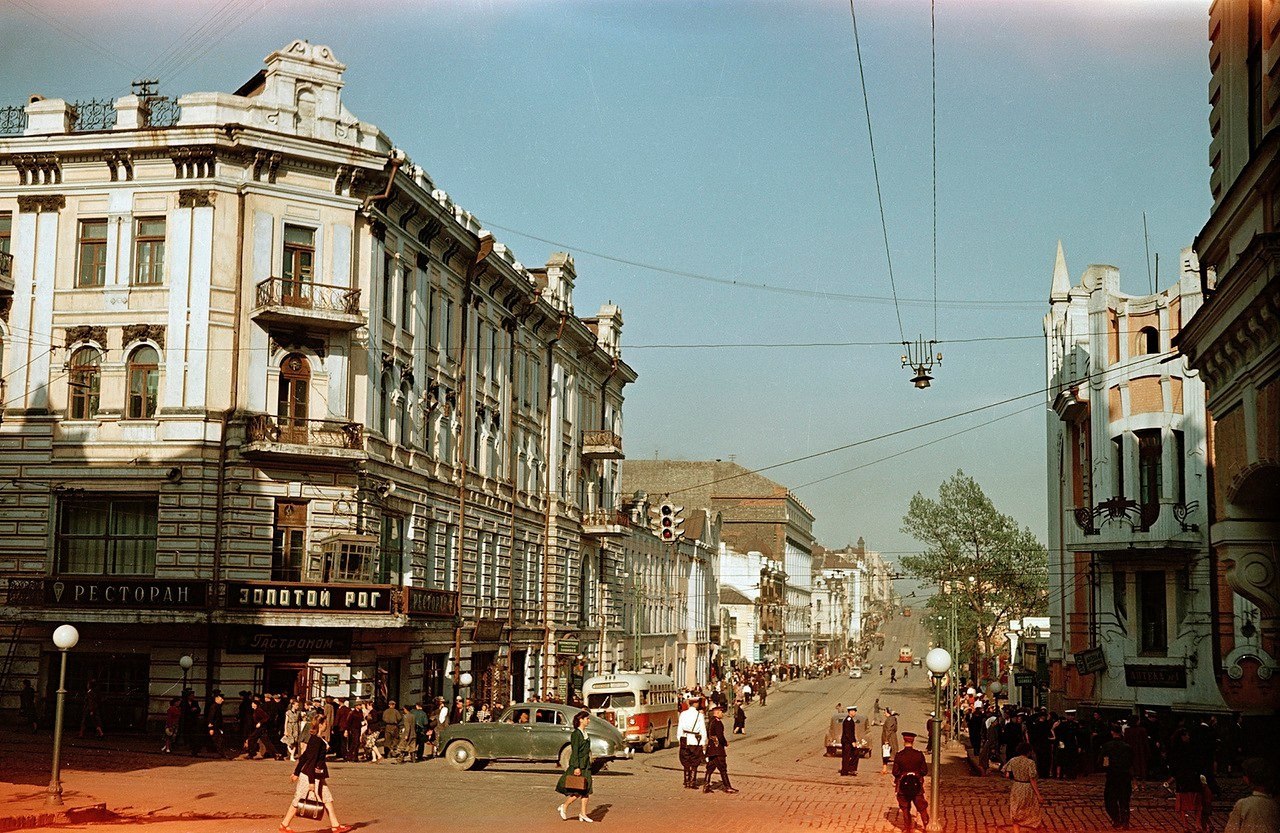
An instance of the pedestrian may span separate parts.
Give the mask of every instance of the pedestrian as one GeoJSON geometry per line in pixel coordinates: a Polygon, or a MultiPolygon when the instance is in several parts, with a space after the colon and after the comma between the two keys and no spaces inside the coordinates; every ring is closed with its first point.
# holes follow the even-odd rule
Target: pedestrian
{"type": "MultiPolygon", "coordinates": [[[[280,825],[279,833],[293,833],[289,825],[298,812],[299,802],[311,795],[323,805],[328,816],[332,833],[347,833],[354,828],[340,823],[333,806],[333,796],[328,783],[330,777],[326,760],[328,747],[319,731],[313,731],[306,742],[303,752],[296,763],[291,779],[296,785],[294,798],[280,825]]],[[[317,716],[313,729],[322,729],[326,722],[322,714],[317,716]]]]}
{"type": "Polygon", "coordinates": [[[711,707],[711,718],[707,722],[707,768],[703,789],[704,793],[710,793],[712,771],[719,770],[723,791],[732,795],[739,792],[731,786],[727,769],[727,751],[728,743],[725,737],[724,726],[722,719],[724,710],[723,706],[717,703],[711,707]]]}
{"type": "Polygon", "coordinates": [[[902,733],[903,749],[894,757],[893,772],[895,793],[900,811],[903,815],[903,829],[909,833],[913,828],[911,806],[915,807],[919,814],[922,825],[927,828],[929,823],[928,803],[924,793],[924,778],[928,773],[928,765],[924,755],[920,750],[914,748],[916,733],[907,731],[902,733]]]}
{"type": "Polygon", "coordinates": [[[684,773],[684,788],[697,789],[698,773],[704,761],[704,750],[706,739],[706,726],[700,703],[696,701],[686,701],[678,721],[679,745],[679,757],[684,773]]]}
{"type": "Polygon", "coordinates": [[[412,720],[412,730],[414,749],[414,760],[419,761],[424,760],[424,753],[428,740],[433,736],[433,719],[420,704],[415,704],[411,712],[412,720]]]}
{"type": "Polygon", "coordinates": [[[1055,728],[1054,732],[1056,740],[1055,747],[1055,762],[1059,771],[1059,777],[1068,780],[1074,780],[1077,774],[1080,743],[1080,727],[1076,718],[1077,710],[1069,709],[1064,712],[1064,717],[1055,728]]]}
{"type": "Polygon", "coordinates": [[[182,714],[181,697],[173,697],[170,701],[166,714],[163,733],[164,741],[161,752],[171,754],[173,741],[178,737],[182,714]]]}
{"type": "Polygon", "coordinates": [[[389,700],[386,708],[381,715],[383,727],[383,743],[386,756],[391,757],[399,744],[399,738],[402,727],[401,720],[402,716],[395,700],[389,700]]]}
{"type": "Polygon", "coordinates": [[[763,707],[767,705],[767,697],[769,686],[769,679],[762,679],[759,688],[760,705],[763,707]]]}
{"type": "Polygon", "coordinates": [[[86,688],[83,699],[82,716],[79,737],[84,738],[86,730],[92,728],[96,733],[97,737],[104,737],[103,727],[100,714],[101,706],[100,698],[93,678],[89,677],[86,682],[86,688]]]}
{"type": "Polygon", "coordinates": [[[846,713],[842,704],[837,703],[834,711],[830,716],[829,723],[823,744],[826,756],[833,757],[837,755],[837,745],[841,736],[843,723],[846,713]]]}
{"type": "Polygon", "coordinates": [[[304,739],[300,734],[301,705],[296,698],[291,700],[289,707],[284,716],[284,725],[281,740],[288,753],[290,762],[296,762],[300,748],[304,739]]]}
{"type": "Polygon", "coordinates": [[[225,721],[223,710],[225,699],[221,691],[215,689],[211,705],[206,712],[205,722],[208,742],[213,751],[221,758],[226,758],[225,745],[225,721]]]}
{"type": "Polygon", "coordinates": [[[20,692],[20,706],[21,722],[30,727],[33,733],[38,730],[38,717],[36,705],[36,693],[29,679],[24,679],[22,688],[20,692]]]}
{"type": "Polygon", "coordinates": [[[898,750],[898,722],[897,713],[887,706],[884,710],[884,717],[881,734],[882,769],[881,774],[886,774],[890,763],[898,750]]]}
{"type": "Polygon", "coordinates": [[[1149,734],[1142,717],[1140,715],[1132,725],[1127,726],[1124,731],[1124,739],[1131,749],[1133,764],[1133,774],[1136,780],[1146,780],[1148,775],[1148,754],[1149,734]]]}
{"type": "Polygon", "coordinates": [[[206,738],[205,725],[202,717],[200,705],[191,689],[185,689],[183,694],[180,730],[185,743],[193,757],[198,757],[205,744],[206,738]]]}
{"type": "Polygon", "coordinates": [[[847,714],[842,722],[841,731],[841,763],[840,776],[856,776],[859,760],[857,734],[857,707],[852,705],[847,708],[847,714]]]}
{"type": "Polygon", "coordinates": [[[342,747],[343,759],[348,762],[358,762],[360,755],[360,751],[362,747],[364,727],[364,712],[361,704],[356,703],[346,712],[342,735],[343,741],[342,747]]]}
{"type": "Polygon", "coordinates": [[[412,709],[407,705],[402,706],[399,725],[400,729],[394,755],[400,763],[411,762],[417,759],[418,753],[418,735],[416,717],[420,713],[424,719],[423,726],[425,735],[425,725],[426,713],[421,709],[420,704],[415,704],[412,709]]]}
{"type": "Polygon", "coordinates": [[[1130,822],[1130,807],[1133,788],[1135,756],[1131,744],[1127,741],[1125,729],[1119,725],[1113,725],[1110,730],[1110,739],[1102,745],[1099,751],[1100,764],[1105,773],[1104,790],[1104,808],[1114,827],[1118,829],[1128,829],[1130,822]]]}
{"type": "Polygon", "coordinates": [[[1184,830],[1206,833],[1209,829],[1209,817],[1212,805],[1212,794],[1209,789],[1206,776],[1200,770],[1200,756],[1194,747],[1187,729],[1183,727],[1178,729],[1170,743],[1168,753],[1168,764],[1172,777],[1176,797],[1175,808],[1184,830]]]}
{"type": "Polygon", "coordinates": [[[252,761],[261,749],[263,759],[270,757],[283,760],[283,756],[278,750],[270,732],[270,716],[258,698],[255,694],[253,705],[250,733],[245,742],[244,747],[248,759],[252,761]]]}
{"type": "Polygon", "coordinates": [[[238,708],[238,723],[239,729],[238,740],[242,745],[246,742],[253,729],[253,695],[248,690],[242,690],[239,694],[241,699],[238,708]]]}
{"type": "Polygon", "coordinates": [[[335,712],[330,739],[331,745],[331,751],[335,758],[343,758],[346,752],[346,737],[348,721],[352,710],[346,698],[337,698],[335,702],[335,712]]]}
{"type": "Polygon", "coordinates": [[[1015,754],[1005,764],[1004,771],[1012,782],[1009,797],[1009,815],[1013,833],[1020,833],[1022,827],[1040,827],[1043,822],[1041,807],[1043,799],[1038,786],[1038,771],[1033,757],[1033,749],[1028,742],[1022,741],[1014,750],[1015,754]]]}
{"type": "Polygon", "coordinates": [[[591,717],[590,713],[584,710],[575,714],[572,720],[573,729],[570,741],[570,757],[565,771],[560,777],[556,786],[556,791],[567,797],[557,809],[562,820],[568,820],[568,810],[575,800],[581,800],[578,816],[578,821],[595,822],[589,815],[588,803],[592,790],[590,743],[585,734],[585,728],[591,717]]]}
{"type": "Polygon", "coordinates": [[[743,701],[740,697],[735,703],[734,720],[734,724],[733,733],[738,734],[744,734],[747,716],[745,710],[743,701]]]}
{"type": "Polygon", "coordinates": [[[1223,833],[1274,833],[1280,830],[1280,806],[1274,796],[1277,787],[1275,767],[1259,757],[1243,760],[1242,767],[1245,782],[1252,790],[1250,795],[1237,801],[1232,810],[1223,833]]]}

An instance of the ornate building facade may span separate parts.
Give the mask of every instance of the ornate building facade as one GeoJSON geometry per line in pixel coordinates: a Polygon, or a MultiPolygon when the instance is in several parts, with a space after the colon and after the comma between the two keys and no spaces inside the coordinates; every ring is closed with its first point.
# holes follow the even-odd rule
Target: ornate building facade
{"type": "Polygon", "coordinates": [[[558,253],[543,267],[527,268],[373,125],[354,117],[340,102],[344,67],[326,47],[296,40],[266,58],[266,67],[235,93],[192,93],[170,103],[146,93],[115,100],[102,124],[86,122],[87,108],[36,96],[25,109],[21,133],[0,136],[0,279],[4,377],[0,509],[0,704],[11,708],[22,677],[49,689],[50,628],[67,620],[83,631],[71,663],[74,690],[95,678],[113,724],[133,727],[162,712],[183,655],[194,657],[193,687],[351,694],[411,702],[458,693],[499,701],[544,692],[566,696],[577,657],[559,647],[575,638],[607,554],[621,448],[623,387],[637,378],[620,356],[621,312],[611,305],[584,319],[573,314],[574,261],[558,253]]]}

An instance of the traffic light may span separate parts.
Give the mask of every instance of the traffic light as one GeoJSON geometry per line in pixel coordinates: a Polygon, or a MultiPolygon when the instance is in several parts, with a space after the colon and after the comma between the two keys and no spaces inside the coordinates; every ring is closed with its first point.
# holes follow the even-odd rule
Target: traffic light
{"type": "Polygon", "coordinates": [[[659,532],[661,540],[665,542],[674,542],[683,536],[682,526],[683,522],[681,515],[684,507],[675,505],[668,499],[661,503],[659,509],[659,532]]]}

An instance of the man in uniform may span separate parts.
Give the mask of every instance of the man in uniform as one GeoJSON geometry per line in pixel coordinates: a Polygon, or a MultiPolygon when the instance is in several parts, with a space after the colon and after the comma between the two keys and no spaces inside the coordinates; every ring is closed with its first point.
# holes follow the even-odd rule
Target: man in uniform
{"type": "Polygon", "coordinates": [[[902,732],[903,748],[895,757],[892,770],[899,809],[903,814],[904,828],[907,832],[912,830],[911,806],[914,805],[919,814],[922,825],[927,828],[929,821],[928,804],[924,794],[924,779],[928,772],[928,765],[924,754],[914,747],[916,732],[902,732]]]}
{"type": "Polygon", "coordinates": [[[727,772],[727,744],[722,719],[725,708],[717,702],[711,709],[711,717],[707,722],[707,745],[706,750],[707,764],[706,775],[703,789],[704,793],[711,793],[711,776],[714,769],[719,771],[724,792],[734,795],[739,791],[732,787],[727,772]]]}
{"type": "Polygon", "coordinates": [[[1117,724],[1111,727],[1110,740],[1103,744],[1099,752],[1102,766],[1105,772],[1104,797],[1105,810],[1116,829],[1128,829],[1129,825],[1133,780],[1133,750],[1123,737],[1123,728],[1117,724]]]}
{"type": "Polygon", "coordinates": [[[679,758],[684,771],[684,787],[694,789],[698,787],[698,772],[704,760],[703,753],[706,741],[706,723],[701,710],[702,706],[701,701],[687,701],[684,709],[680,715],[678,724],[679,740],[679,758]]]}
{"type": "Polygon", "coordinates": [[[857,733],[857,706],[849,706],[841,728],[841,757],[842,763],[840,772],[841,776],[856,776],[858,764],[857,733]]]}
{"type": "Polygon", "coordinates": [[[1059,771],[1059,777],[1068,780],[1074,780],[1077,774],[1080,743],[1080,727],[1076,717],[1077,709],[1067,709],[1064,718],[1054,728],[1054,734],[1056,739],[1055,762],[1059,771]]]}
{"type": "Polygon", "coordinates": [[[829,726],[826,734],[824,738],[824,746],[828,756],[834,757],[836,753],[835,747],[841,735],[843,723],[846,713],[842,704],[837,703],[834,712],[830,715],[829,726]]]}
{"type": "Polygon", "coordinates": [[[224,697],[221,691],[215,691],[212,703],[206,712],[206,722],[209,744],[220,757],[225,758],[224,733],[224,716],[223,711],[224,697]]]}
{"type": "Polygon", "coordinates": [[[397,701],[389,700],[386,708],[381,715],[384,727],[382,741],[386,756],[391,756],[394,749],[399,745],[401,729],[401,713],[397,707],[397,701]]]}

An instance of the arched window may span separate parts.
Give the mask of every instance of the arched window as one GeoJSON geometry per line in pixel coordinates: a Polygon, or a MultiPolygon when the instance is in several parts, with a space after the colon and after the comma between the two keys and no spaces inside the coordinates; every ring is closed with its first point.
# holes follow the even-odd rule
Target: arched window
{"type": "Polygon", "coordinates": [[[127,366],[128,394],[127,419],[149,419],[153,417],[157,408],[159,368],[159,359],[157,351],[152,347],[146,345],[136,348],[129,358],[127,366]]]}
{"type": "Polygon", "coordinates": [[[69,376],[69,414],[71,419],[90,419],[96,416],[99,406],[100,374],[101,354],[93,347],[81,347],[74,352],[71,358],[69,376]]]}
{"type": "Polygon", "coordinates": [[[1157,329],[1153,327],[1144,327],[1139,332],[1140,341],[1139,343],[1143,355],[1151,355],[1160,353],[1159,337],[1159,333],[1157,329]]]}
{"type": "Polygon", "coordinates": [[[278,391],[277,418],[282,442],[306,444],[309,407],[310,377],[310,364],[306,357],[292,352],[281,361],[278,391]]]}
{"type": "Polygon", "coordinates": [[[401,399],[398,418],[399,422],[398,429],[400,445],[407,447],[411,445],[412,435],[410,416],[410,405],[411,389],[407,382],[402,384],[400,389],[401,399]]]}

